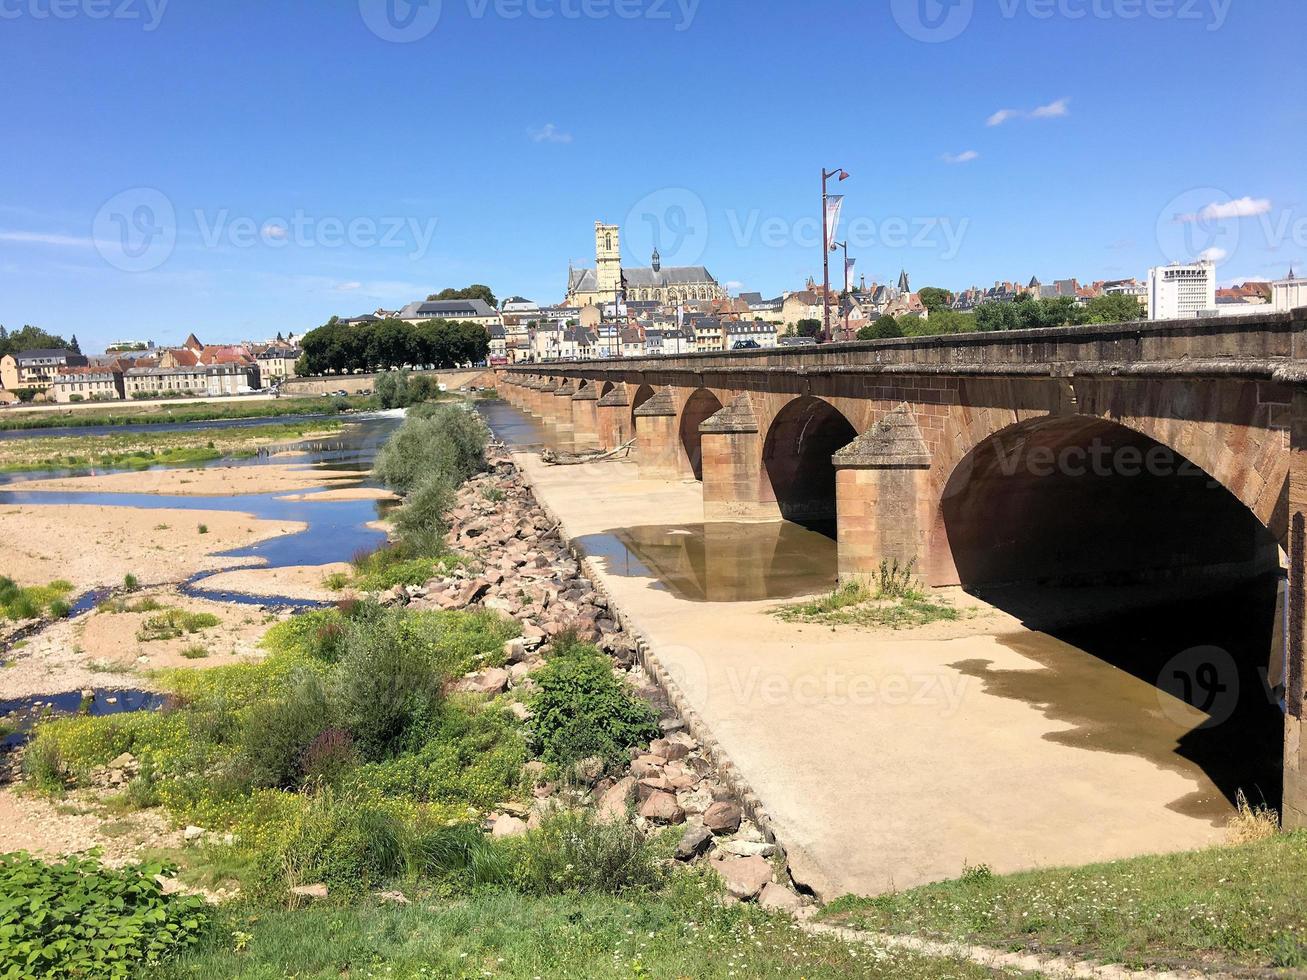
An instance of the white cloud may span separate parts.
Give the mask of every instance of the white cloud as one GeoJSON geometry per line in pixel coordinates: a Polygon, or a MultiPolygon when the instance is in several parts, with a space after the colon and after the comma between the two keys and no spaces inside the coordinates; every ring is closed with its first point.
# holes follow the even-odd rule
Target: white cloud
{"type": "Polygon", "coordinates": [[[963,164],[971,162],[979,158],[980,154],[974,150],[967,150],[957,154],[944,153],[942,158],[946,163],[953,164],[963,164]]]}
{"type": "Polygon", "coordinates": [[[1012,119],[1045,119],[1060,118],[1069,115],[1069,98],[1062,98],[1045,105],[1039,106],[1031,110],[1011,109],[1007,108],[999,110],[989,116],[986,121],[987,126],[993,127],[1001,125],[1012,119]]]}
{"type": "Polygon", "coordinates": [[[564,144],[572,142],[572,135],[560,129],[553,123],[549,122],[542,127],[528,129],[528,134],[532,141],[538,143],[559,143],[564,144]]]}
{"type": "Polygon", "coordinates": [[[1267,199],[1256,199],[1246,196],[1239,199],[1223,203],[1215,202],[1205,207],[1200,213],[1200,217],[1206,220],[1217,220],[1255,216],[1267,213],[1271,208],[1271,202],[1267,199]]]}
{"type": "Polygon", "coordinates": [[[285,240],[288,236],[288,229],[285,224],[274,222],[267,222],[262,229],[262,233],[265,238],[277,240],[285,240]]]}
{"type": "Polygon", "coordinates": [[[356,291],[362,288],[362,283],[357,281],[349,281],[336,284],[333,288],[335,292],[349,292],[356,291]]]}
{"type": "Polygon", "coordinates": [[[92,247],[96,244],[92,238],[43,233],[16,231],[0,231],[0,241],[7,241],[58,246],[92,247]]]}
{"type": "Polygon", "coordinates": [[[1219,247],[1212,247],[1203,251],[1199,256],[1200,259],[1214,264],[1218,264],[1225,260],[1229,255],[1228,251],[1219,247]]]}
{"type": "Polygon", "coordinates": [[[1038,107],[1031,112],[1030,116],[1037,119],[1052,118],[1059,118],[1069,115],[1069,99],[1063,98],[1043,106],[1038,107]]]}
{"type": "Polygon", "coordinates": [[[730,292],[734,292],[738,293],[744,289],[745,284],[740,281],[733,280],[725,282],[725,288],[730,292]]]}

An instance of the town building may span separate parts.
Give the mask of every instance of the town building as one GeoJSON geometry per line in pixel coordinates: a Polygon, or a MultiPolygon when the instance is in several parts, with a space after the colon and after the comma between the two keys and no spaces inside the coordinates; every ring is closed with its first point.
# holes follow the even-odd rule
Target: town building
{"type": "Polygon", "coordinates": [[[1149,319],[1154,320],[1195,317],[1201,315],[1216,315],[1216,288],[1214,263],[1205,261],[1186,264],[1175,264],[1149,269],[1149,319]]]}
{"type": "Polygon", "coordinates": [[[663,267],[658,250],[654,250],[650,266],[624,268],[621,259],[619,226],[595,221],[596,268],[569,269],[565,304],[572,306],[609,303],[616,300],[647,301],[673,305],[693,300],[707,301],[726,297],[726,291],[703,266],[663,267]]]}
{"type": "Polygon", "coordinates": [[[34,349],[6,355],[0,359],[0,383],[5,391],[13,393],[24,390],[47,392],[61,368],[86,366],[89,359],[77,352],[65,349],[34,349]]]}
{"type": "Polygon", "coordinates": [[[299,348],[288,345],[277,345],[273,344],[255,352],[255,360],[259,368],[261,381],[265,384],[271,384],[296,377],[296,364],[302,352],[299,348]]]}
{"type": "Polygon", "coordinates": [[[1283,312],[1307,306],[1307,279],[1297,278],[1294,272],[1291,268],[1286,279],[1271,282],[1272,298],[1272,306],[1276,311],[1283,312]]]}
{"type": "Polygon", "coordinates": [[[418,301],[408,304],[396,314],[397,318],[411,324],[415,324],[434,319],[440,319],[458,322],[470,322],[486,327],[501,324],[500,313],[483,300],[479,299],[459,299],[451,300],[418,301]]]}
{"type": "Polygon", "coordinates": [[[100,401],[121,400],[124,396],[123,367],[115,362],[105,365],[62,367],[54,377],[50,390],[51,399],[58,403],[74,403],[88,401],[100,401]]]}
{"type": "Polygon", "coordinates": [[[123,377],[125,396],[130,399],[165,397],[201,397],[247,394],[261,387],[258,364],[251,362],[230,362],[173,367],[133,367],[126,370],[123,377]]]}

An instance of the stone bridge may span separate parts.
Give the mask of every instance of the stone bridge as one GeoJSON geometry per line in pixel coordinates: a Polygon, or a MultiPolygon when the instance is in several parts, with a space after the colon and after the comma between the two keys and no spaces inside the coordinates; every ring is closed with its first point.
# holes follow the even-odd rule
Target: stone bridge
{"type": "Polygon", "coordinates": [[[1271,683],[1282,677],[1286,699],[1284,806],[1285,824],[1307,826],[1307,755],[1299,737],[1304,708],[1304,514],[1307,510],[1307,308],[1293,313],[916,338],[813,347],[517,366],[502,373],[499,392],[508,402],[553,424],[578,447],[611,448],[632,442],[641,478],[701,481],[706,521],[793,520],[836,536],[841,580],[873,575],[884,560],[912,563],[928,585],[982,588],[1019,583],[1083,585],[1204,580],[1287,571],[1287,629],[1275,630],[1281,652],[1272,655],[1271,683]]]}

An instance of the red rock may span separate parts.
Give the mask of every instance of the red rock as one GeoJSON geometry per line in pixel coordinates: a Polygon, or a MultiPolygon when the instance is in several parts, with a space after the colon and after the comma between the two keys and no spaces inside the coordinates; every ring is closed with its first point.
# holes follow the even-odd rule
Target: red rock
{"type": "Polygon", "coordinates": [[[729,894],[741,900],[750,899],[759,894],[766,885],[772,881],[772,867],[763,857],[754,856],[742,858],[711,859],[711,867],[721,876],[729,894]]]}
{"type": "Polygon", "coordinates": [[[714,803],[704,812],[703,817],[705,827],[717,834],[733,833],[739,829],[742,817],[741,807],[732,802],[719,802],[714,803]]]}
{"type": "Polygon", "coordinates": [[[665,792],[655,791],[642,803],[638,811],[639,815],[655,822],[674,824],[683,822],[685,818],[684,812],[677,802],[675,796],[665,792]]]}

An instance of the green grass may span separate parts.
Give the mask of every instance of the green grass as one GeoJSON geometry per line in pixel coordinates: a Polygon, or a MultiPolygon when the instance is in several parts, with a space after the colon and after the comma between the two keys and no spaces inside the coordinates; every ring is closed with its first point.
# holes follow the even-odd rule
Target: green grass
{"type": "Polygon", "coordinates": [[[1137,967],[1193,964],[1307,968],[1307,832],[1296,832],[1246,844],[1078,867],[993,876],[974,871],[962,880],[941,883],[875,899],[841,898],[823,911],[824,919],[866,929],[968,941],[1015,949],[1037,946],[1137,967]]]}
{"type": "Polygon", "coordinates": [[[704,978],[802,977],[811,978],[965,978],[993,976],[983,968],[809,936],[790,923],[765,915],[753,906],[719,907],[707,902],[703,885],[691,879],[674,894],[663,897],[561,896],[535,899],[502,892],[483,893],[469,900],[397,907],[368,902],[349,910],[315,907],[296,911],[276,910],[243,915],[233,911],[210,935],[210,941],[155,974],[158,978],[333,978],[412,977],[593,978],[597,977],[704,978]]]}
{"type": "Polygon", "coordinates": [[[216,615],[209,613],[196,613],[171,607],[147,619],[137,631],[137,641],[144,642],[175,639],[187,634],[193,634],[219,625],[221,621],[216,615]]]}
{"type": "Polygon", "coordinates": [[[66,598],[73,592],[73,584],[63,580],[56,580],[44,586],[19,586],[7,577],[0,576],[0,616],[10,620],[32,619],[47,616],[59,619],[68,614],[69,608],[66,598]]]}
{"type": "Polygon", "coordinates": [[[915,627],[938,621],[953,621],[959,619],[959,611],[947,603],[934,601],[923,593],[891,597],[881,595],[861,583],[852,581],[815,600],[778,607],[774,612],[783,621],[836,625],[852,625],[886,627],[897,629],[915,627]]]}
{"type": "Polygon", "coordinates": [[[165,607],[154,597],[147,597],[134,601],[121,597],[115,597],[102,601],[97,607],[98,612],[106,614],[140,613],[157,611],[165,607]]]}
{"type": "Polygon", "coordinates": [[[65,412],[11,413],[0,420],[0,431],[92,426],[153,424],[272,417],[287,415],[332,415],[343,409],[364,410],[373,408],[373,399],[365,396],[350,396],[343,399],[315,397],[285,398],[241,404],[199,404],[179,406],[156,406],[127,403],[97,412],[89,410],[70,410],[65,412]]]}
{"type": "Polygon", "coordinates": [[[179,653],[183,658],[190,659],[203,659],[209,657],[209,652],[203,645],[195,644],[185,648],[179,653]]]}
{"type": "Polygon", "coordinates": [[[95,436],[57,436],[10,440],[0,445],[0,472],[25,472],[51,470],[79,470],[93,467],[132,470],[164,465],[193,465],[227,457],[236,458],[252,455],[258,447],[271,443],[294,440],[310,432],[335,431],[342,424],[334,419],[313,419],[302,421],[238,428],[116,434],[95,436]]]}
{"type": "Polygon", "coordinates": [[[411,555],[407,549],[397,544],[390,544],[356,557],[352,561],[352,574],[336,573],[326,578],[328,588],[340,589],[350,586],[366,592],[378,592],[387,590],[397,585],[421,585],[433,578],[446,574],[453,568],[466,564],[465,559],[451,552],[434,556],[411,555]]]}

